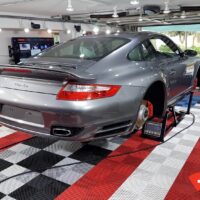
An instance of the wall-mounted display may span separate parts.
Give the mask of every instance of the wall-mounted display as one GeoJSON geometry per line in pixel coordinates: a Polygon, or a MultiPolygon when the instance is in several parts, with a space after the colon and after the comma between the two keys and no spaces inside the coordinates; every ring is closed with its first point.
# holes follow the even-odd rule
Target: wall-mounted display
{"type": "Polygon", "coordinates": [[[11,38],[13,52],[13,56],[16,64],[23,58],[28,58],[35,55],[48,48],[54,45],[54,39],[52,38],[42,38],[24,37],[15,37],[11,38]]]}

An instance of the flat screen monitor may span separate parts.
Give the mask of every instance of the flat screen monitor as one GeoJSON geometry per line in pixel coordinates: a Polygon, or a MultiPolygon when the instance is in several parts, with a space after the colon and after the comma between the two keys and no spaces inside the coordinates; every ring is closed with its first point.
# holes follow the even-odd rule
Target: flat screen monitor
{"type": "Polygon", "coordinates": [[[46,38],[28,37],[13,37],[12,39],[11,37],[12,46],[14,55],[15,57],[15,55],[19,57],[19,59],[28,58],[32,56],[36,55],[42,51],[54,45],[54,39],[52,38],[46,38]]]}

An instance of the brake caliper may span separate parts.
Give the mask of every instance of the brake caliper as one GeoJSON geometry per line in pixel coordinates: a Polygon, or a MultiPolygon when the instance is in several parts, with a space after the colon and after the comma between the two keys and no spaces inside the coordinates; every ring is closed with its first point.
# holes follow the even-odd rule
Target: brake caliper
{"type": "Polygon", "coordinates": [[[149,113],[148,116],[148,118],[152,118],[154,115],[153,108],[153,104],[149,101],[147,101],[147,105],[149,113]]]}

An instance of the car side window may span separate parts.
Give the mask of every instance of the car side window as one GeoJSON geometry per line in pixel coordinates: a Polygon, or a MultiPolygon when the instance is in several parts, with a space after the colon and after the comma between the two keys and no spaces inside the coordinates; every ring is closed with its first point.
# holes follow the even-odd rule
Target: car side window
{"type": "Polygon", "coordinates": [[[154,55],[158,58],[171,58],[177,56],[178,56],[178,49],[168,38],[164,38],[165,37],[161,38],[154,38],[150,39],[150,43],[151,43],[155,51],[154,53],[157,55],[154,55]]]}
{"type": "Polygon", "coordinates": [[[131,51],[128,56],[128,59],[132,61],[143,61],[143,58],[141,49],[141,45],[139,45],[131,51]]]}
{"type": "Polygon", "coordinates": [[[141,44],[136,47],[129,53],[128,58],[129,60],[134,61],[150,61],[154,56],[152,52],[152,47],[150,50],[150,45],[146,45],[148,44],[145,42],[141,44]]]}

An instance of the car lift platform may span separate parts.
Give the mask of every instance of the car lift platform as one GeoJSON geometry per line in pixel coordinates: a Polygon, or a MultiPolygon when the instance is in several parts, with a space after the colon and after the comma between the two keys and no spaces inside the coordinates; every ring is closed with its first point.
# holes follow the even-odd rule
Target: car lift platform
{"type": "Polygon", "coordinates": [[[164,138],[167,132],[168,132],[174,127],[175,127],[184,119],[185,115],[189,115],[192,103],[194,92],[191,92],[189,95],[189,101],[187,107],[187,111],[185,112],[181,111],[177,112],[175,110],[175,105],[171,106],[168,107],[165,116],[162,118],[158,118],[154,117],[148,120],[144,126],[142,130],[142,137],[151,139],[157,141],[164,142],[164,138]]]}

